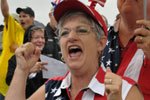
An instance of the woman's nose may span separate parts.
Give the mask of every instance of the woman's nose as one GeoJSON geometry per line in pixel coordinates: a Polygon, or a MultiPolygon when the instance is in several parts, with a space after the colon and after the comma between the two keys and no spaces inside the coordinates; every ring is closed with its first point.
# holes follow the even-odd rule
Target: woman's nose
{"type": "Polygon", "coordinates": [[[39,40],[41,42],[45,42],[45,39],[43,37],[39,37],[38,41],[39,40]]]}
{"type": "Polygon", "coordinates": [[[78,34],[77,34],[76,30],[71,30],[71,31],[68,36],[68,38],[78,39],[76,38],[78,38],[78,34]]]}

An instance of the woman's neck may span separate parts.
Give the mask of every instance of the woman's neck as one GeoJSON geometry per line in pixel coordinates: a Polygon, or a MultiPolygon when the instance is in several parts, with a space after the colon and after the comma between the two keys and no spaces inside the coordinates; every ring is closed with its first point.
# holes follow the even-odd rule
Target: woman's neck
{"type": "Polygon", "coordinates": [[[81,72],[77,74],[81,74],[80,75],[76,75],[72,74],[71,77],[71,96],[72,100],[76,99],[75,98],[81,90],[82,89],[87,88],[94,75],[95,75],[98,70],[99,67],[98,66],[94,68],[96,69],[93,68],[91,72],[91,70],[89,71],[87,70],[82,73],[81,72]]]}

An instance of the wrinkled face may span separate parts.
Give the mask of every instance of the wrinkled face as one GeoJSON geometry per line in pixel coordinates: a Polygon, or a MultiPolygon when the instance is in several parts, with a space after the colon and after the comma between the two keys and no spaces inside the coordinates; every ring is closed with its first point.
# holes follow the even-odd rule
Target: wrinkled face
{"type": "Polygon", "coordinates": [[[59,34],[60,38],[60,45],[62,53],[63,56],[65,61],[69,68],[69,69],[73,69],[76,70],[88,67],[88,66],[93,67],[92,64],[96,64],[96,68],[98,63],[99,52],[103,50],[104,48],[104,46],[101,46],[101,44],[100,40],[97,40],[96,34],[93,27],[93,23],[89,22],[86,18],[80,15],[78,15],[71,18],[69,16],[69,18],[67,17],[62,26],[62,28],[59,34]]]}
{"type": "Polygon", "coordinates": [[[42,51],[42,49],[43,49],[45,44],[44,31],[40,30],[37,30],[33,31],[31,39],[30,43],[31,41],[35,46],[39,48],[40,51],[42,51]]]}
{"type": "Polygon", "coordinates": [[[22,11],[21,13],[20,11],[19,17],[20,23],[24,30],[25,29],[26,30],[29,26],[33,24],[34,20],[34,17],[32,17],[28,14],[26,14],[22,11]]]}
{"type": "MultiPolygon", "coordinates": [[[[117,0],[117,3],[119,11],[122,15],[124,14],[128,15],[127,14],[130,16],[138,17],[135,19],[143,19],[143,12],[144,14],[143,9],[143,0],[117,0]]],[[[150,0],[147,0],[147,18],[150,19],[150,5],[149,7],[150,3],[150,0]]]]}

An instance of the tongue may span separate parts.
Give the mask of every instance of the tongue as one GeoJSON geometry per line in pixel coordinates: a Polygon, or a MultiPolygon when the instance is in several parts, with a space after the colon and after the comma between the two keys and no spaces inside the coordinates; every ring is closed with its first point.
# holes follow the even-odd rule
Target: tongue
{"type": "Polygon", "coordinates": [[[80,57],[81,53],[82,52],[78,52],[74,53],[71,53],[70,56],[71,58],[75,59],[80,57]]]}

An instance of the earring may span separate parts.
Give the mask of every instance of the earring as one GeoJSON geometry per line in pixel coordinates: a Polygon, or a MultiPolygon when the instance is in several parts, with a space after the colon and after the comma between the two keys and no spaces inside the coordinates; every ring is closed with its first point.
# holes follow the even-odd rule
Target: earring
{"type": "Polygon", "coordinates": [[[64,63],[64,57],[62,55],[61,59],[64,63]]]}

